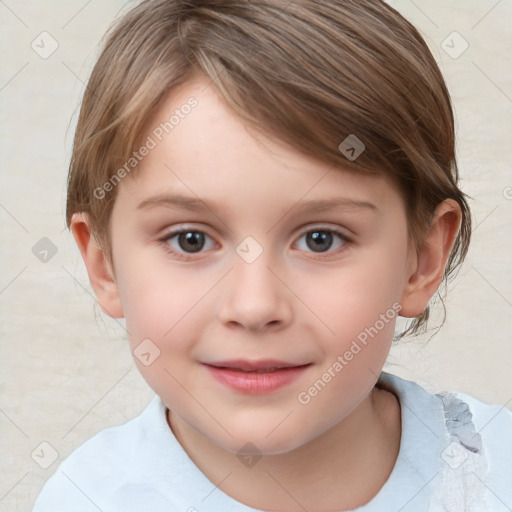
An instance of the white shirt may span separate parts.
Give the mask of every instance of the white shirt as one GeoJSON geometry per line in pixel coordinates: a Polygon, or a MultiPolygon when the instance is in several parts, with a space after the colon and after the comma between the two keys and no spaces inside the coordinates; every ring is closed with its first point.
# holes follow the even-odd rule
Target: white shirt
{"type": "MultiPolygon", "coordinates": [[[[391,474],[377,495],[367,504],[354,510],[362,512],[510,512],[512,508],[512,412],[500,405],[487,405],[473,397],[460,393],[431,394],[417,384],[382,371],[378,385],[393,392],[399,399],[401,407],[402,431],[399,454],[391,474]]],[[[155,397],[140,415],[123,425],[104,430],[88,440],[60,464],[55,474],[47,481],[34,506],[33,512],[258,512],[227,495],[206,478],[180,445],[166,421],[166,409],[159,397],[155,397]]]]}

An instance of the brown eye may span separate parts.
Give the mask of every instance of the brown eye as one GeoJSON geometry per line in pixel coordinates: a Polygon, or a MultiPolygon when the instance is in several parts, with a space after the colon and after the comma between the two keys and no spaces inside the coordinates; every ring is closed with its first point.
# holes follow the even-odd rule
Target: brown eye
{"type": "Polygon", "coordinates": [[[204,248],[205,242],[205,234],[198,232],[194,232],[190,231],[192,232],[187,232],[178,234],[177,238],[179,246],[183,251],[193,253],[198,252],[204,248]]]}
{"type": "Polygon", "coordinates": [[[332,253],[339,249],[342,249],[350,241],[343,235],[335,230],[327,229],[312,229],[301,236],[295,244],[298,249],[305,252],[322,253],[332,253]]]}
{"type": "Polygon", "coordinates": [[[175,254],[183,255],[204,252],[216,247],[215,241],[210,237],[201,231],[189,230],[182,230],[180,231],[176,231],[164,237],[161,241],[167,249],[175,254]]]}
{"type": "Polygon", "coordinates": [[[317,252],[324,252],[330,249],[333,243],[333,236],[331,232],[327,231],[311,231],[306,236],[306,244],[312,251],[317,252]]]}

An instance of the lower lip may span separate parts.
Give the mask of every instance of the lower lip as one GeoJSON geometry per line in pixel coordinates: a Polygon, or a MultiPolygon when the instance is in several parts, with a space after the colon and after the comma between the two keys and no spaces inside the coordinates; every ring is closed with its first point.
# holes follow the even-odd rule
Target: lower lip
{"type": "Polygon", "coordinates": [[[299,377],[306,369],[309,365],[282,369],[270,372],[246,372],[224,368],[219,368],[207,365],[205,365],[216,380],[236,391],[249,394],[261,394],[273,392],[289,384],[299,377]]]}

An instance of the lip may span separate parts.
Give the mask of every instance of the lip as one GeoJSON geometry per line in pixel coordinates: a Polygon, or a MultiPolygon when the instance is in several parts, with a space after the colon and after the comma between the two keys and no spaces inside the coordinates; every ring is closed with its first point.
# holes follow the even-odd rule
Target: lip
{"type": "Polygon", "coordinates": [[[249,360],[232,360],[207,363],[203,363],[216,380],[230,388],[236,391],[249,394],[263,394],[275,391],[289,384],[298,378],[311,364],[299,364],[273,360],[247,361],[249,360]]]}

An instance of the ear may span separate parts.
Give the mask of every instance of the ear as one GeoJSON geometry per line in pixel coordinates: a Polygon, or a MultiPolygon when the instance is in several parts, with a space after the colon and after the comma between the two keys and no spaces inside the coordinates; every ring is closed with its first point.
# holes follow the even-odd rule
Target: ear
{"type": "Polygon", "coordinates": [[[104,252],[99,246],[92,234],[90,221],[87,213],[75,213],[72,217],[70,228],[80,251],[86,267],[91,285],[96,295],[98,303],[104,313],[113,318],[121,318],[124,316],[112,266],[104,252]]]}
{"type": "Polygon", "coordinates": [[[429,301],[437,290],[442,281],[447,262],[449,256],[459,229],[461,220],[461,211],[459,205],[453,200],[447,199],[436,208],[431,225],[424,240],[424,244],[411,255],[409,267],[409,276],[401,299],[402,308],[399,315],[411,318],[421,315],[427,306],[429,301]]]}

